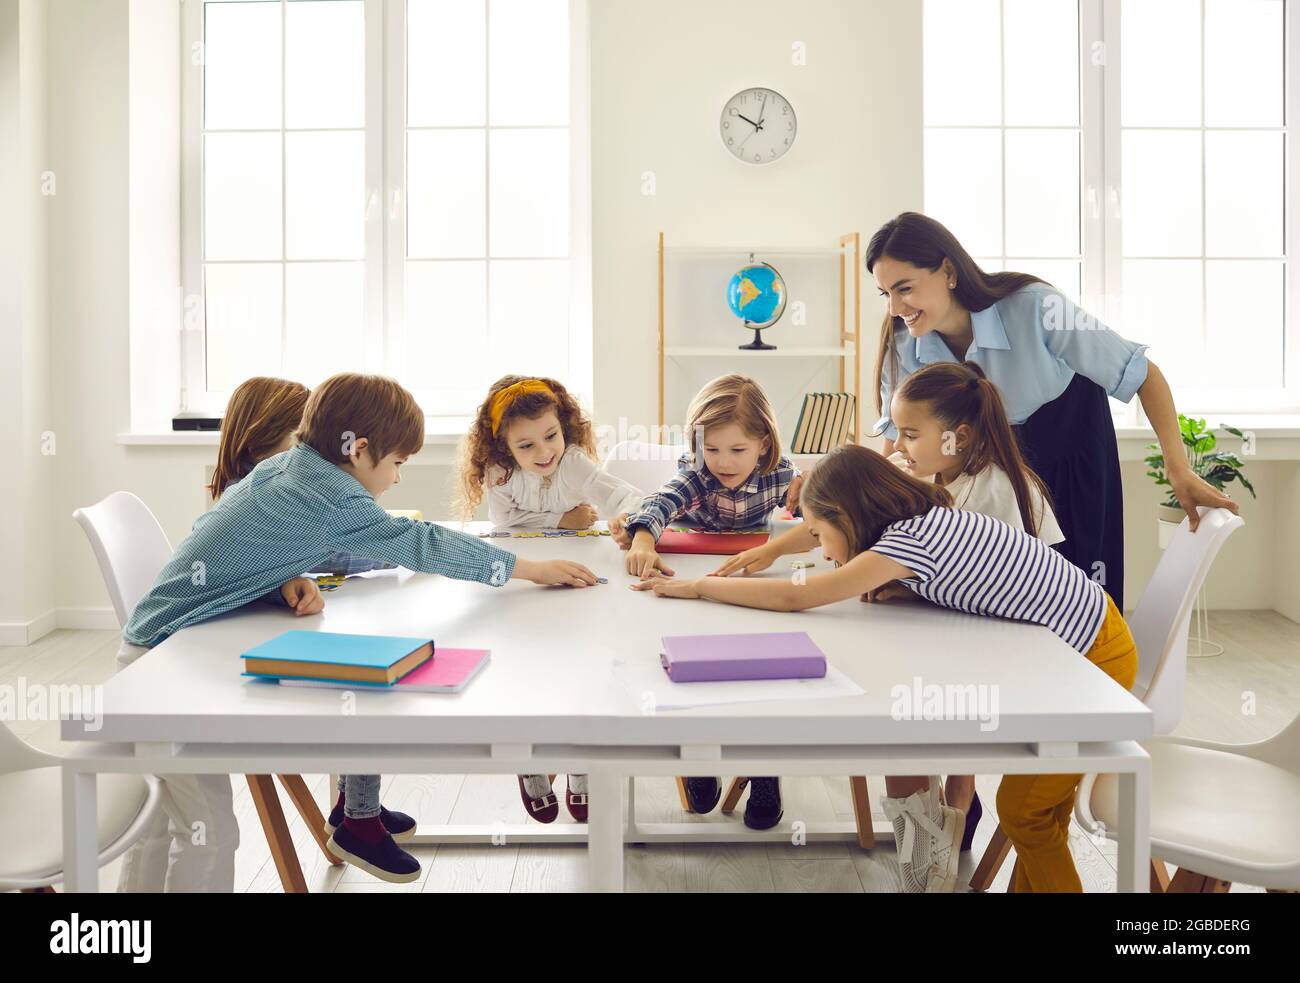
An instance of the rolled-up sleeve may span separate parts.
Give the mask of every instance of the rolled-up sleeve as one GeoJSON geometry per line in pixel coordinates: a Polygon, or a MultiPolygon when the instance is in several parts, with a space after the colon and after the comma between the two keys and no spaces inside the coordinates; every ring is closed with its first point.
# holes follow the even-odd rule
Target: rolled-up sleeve
{"type": "Polygon", "coordinates": [[[1042,291],[1039,303],[1039,324],[1043,341],[1047,349],[1072,369],[1101,386],[1114,399],[1128,403],[1146,380],[1149,366],[1145,353],[1148,347],[1125,339],[1094,316],[1081,309],[1059,291],[1042,291]]]}

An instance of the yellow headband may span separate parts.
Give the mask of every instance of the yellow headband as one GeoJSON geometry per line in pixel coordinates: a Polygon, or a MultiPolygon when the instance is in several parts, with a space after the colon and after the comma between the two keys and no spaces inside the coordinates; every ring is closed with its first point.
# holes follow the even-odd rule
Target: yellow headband
{"type": "Polygon", "coordinates": [[[555,396],[549,386],[537,379],[525,379],[503,389],[494,397],[490,410],[490,415],[493,436],[496,436],[505,411],[516,398],[531,393],[546,393],[555,396]]]}

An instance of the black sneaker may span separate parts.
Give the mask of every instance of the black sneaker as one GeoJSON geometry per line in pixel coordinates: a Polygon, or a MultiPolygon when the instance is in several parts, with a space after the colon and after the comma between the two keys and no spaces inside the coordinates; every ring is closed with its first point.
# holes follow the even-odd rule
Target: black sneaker
{"type": "MultiPolygon", "coordinates": [[[[401,812],[389,811],[381,805],[380,818],[385,828],[397,843],[406,842],[415,837],[417,824],[413,818],[401,812]]],[[[337,829],[343,826],[344,812],[342,805],[336,804],[326,821],[325,834],[329,837],[337,829]]]]}
{"type": "Polygon", "coordinates": [[[386,835],[377,843],[369,843],[351,833],[346,826],[339,826],[331,836],[327,844],[330,853],[380,879],[394,883],[408,883],[420,879],[421,867],[420,862],[396,844],[391,835],[386,835]]]}
{"type": "Polygon", "coordinates": [[[783,813],[780,789],[780,779],[772,777],[751,777],[749,781],[749,794],[743,819],[746,826],[756,830],[765,830],[776,826],[781,820],[783,813]]]}
{"type": "Polygon", "coordinates": [[[706,814],[712,811],[717,805],[721,796],[719,779],[712,777],[686,777],[685,782],[688,801],[692,812],[699,814],[706,814]]]}

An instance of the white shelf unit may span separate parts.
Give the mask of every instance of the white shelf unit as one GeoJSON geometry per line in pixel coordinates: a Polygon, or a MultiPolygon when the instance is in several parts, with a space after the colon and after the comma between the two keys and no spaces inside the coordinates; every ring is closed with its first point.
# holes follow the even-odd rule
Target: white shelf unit
{"type": "Polygon", "coordinates": [[[861,261],[860,233],[852,232],[841,236],[838,245],[826,247],[757,247],[702,245],[669,245],[662,230],[658,236],[658,423],[662,433],[665,425],[665,383],[667,362],[699,358],[739,359],[751,364],[762,359],[838,359],[838,390],[853,392],[856,407],[850,439],[855,443],[861,440],[861,282],[859,268],[861,261]],[[824,257],[838,260],[839,285],[837,345],[785,345],[774,350],[748,350],[735,346],[666,344],[665,258],[723,258],[729,255],[740,261],[800,257],[824,257]]]}

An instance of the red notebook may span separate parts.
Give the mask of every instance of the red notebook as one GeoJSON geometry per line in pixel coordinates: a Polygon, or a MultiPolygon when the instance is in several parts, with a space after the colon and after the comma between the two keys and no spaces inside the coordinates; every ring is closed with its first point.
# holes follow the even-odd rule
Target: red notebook
{"type": "Polygon", "coordinates": [[[685,532],[666,529],[661,535],[654,549],[661,553],[733,555],[768,543],[770,532],[750,533],[708,532],[700,531],[685,532]]]}

